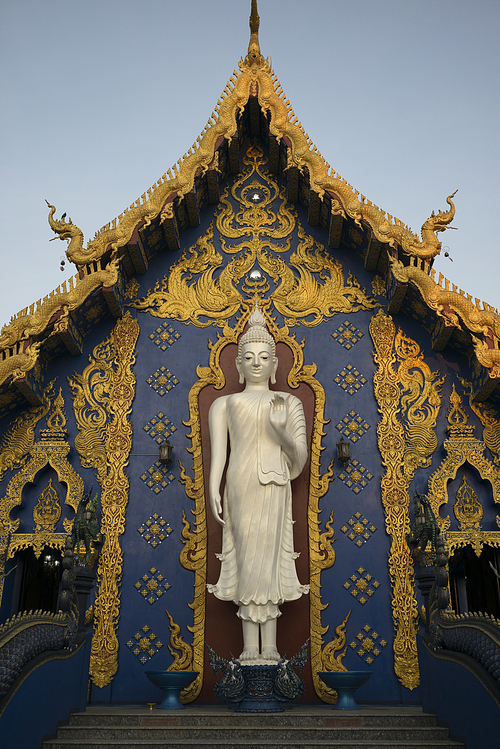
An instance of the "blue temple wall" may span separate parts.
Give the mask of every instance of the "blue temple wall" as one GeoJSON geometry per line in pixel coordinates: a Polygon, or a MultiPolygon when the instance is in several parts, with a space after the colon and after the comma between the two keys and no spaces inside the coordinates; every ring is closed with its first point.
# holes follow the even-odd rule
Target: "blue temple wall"
{"type": "MultiPolygon", "coordinates": [[[[192,522],[192,503],[181,484],[179,459],[192,476],[191,442],[184,424],[189,418],[188,395],[197,378],[196,366],[207,366],[209,356],[208,339],[215,341],[218,329],[155,317],[130,308],[140,327],[133,368],[137,383],[131,415],[133,442],[126,472],[131,484],[124,531],[119,541],[123,554],[120,600],[118,669],[110,684],[102,689],[92,685],[91,702],[141,703],[158,700],[158,693],[144,675],[147,670],[168,668],[173,659],[168,650],[169,635],[167,609],[187,642],[191,642],[193,573],[180,566],[182,511],[192,522]],[[157,478],[158,445],[151,433],[155,426],[153,420],[166,421],[175,461],[157,478]],[[148,522],[164,522],[164,540],[154,536],[148,540],[148,522]],[[171,341],[163,348],[158,343],[160,333],[166,331],[171,341]],[[150,652],[139,647],[144,638],[151,638],[150,652]],[[164,389],[158,381],[163,375],[171,387],[164,389]]],[[[329,627],[325,643],[348,614],[345,666],[350,670],[373,670],[373,676],[358,693],[360,702],[418,703],[421,689],[410,690],[402,686],[394,672],[393,653],[394,627],[388,561],[391,540],[386,531],[380,486],[383,469],[377,441],[377,424],[380,416],[372,382],[376,367],[369,325],[377,309],[335,314],[314,327],[298,325],[292,329],[300,340],[305,337],[304,361],[317,366],[316,376],[326,392],[322,468],[325,472],[340,439],[343,419],[359,419],[364,433],[351,443],[351,475],[336,460],[335,477],[321,503],[322,532],[333,508],[336,563],[322,573],[323,624],[329,627]],[[348,366],[354,372],[358,388],[351,394],[342,386],[348,366]],[[341,326],[355,332],[356,343],[339,342],[341,326]],[[366,526],[363,534],[351,532],[356,522],[366,526]],[[361,477],[353,482],[353,470],[361,477]]],[[[443,354],[432,352],[430,330],[424,316],[403,313],[395,316],[394,321],[419,345],[431,370],[446,376],[436,428],[438,446],[428,467],[418,470],[410,489],[426,490],[428,479],[443,459],[442,444],[446,437],[447,411],[453,382],[461,393],[457,373],[472,380],[466,356],[447,349],[443,354]]],[[[115,321],[109,317],[88,330],[81,357],[62,353],[47,365],[44,383],[57,376],[56,388],[63,388],[69,443],[73,445],[77,432],[68,377],[83,371],[94,348],[111,333],[115,321]]],[[[144,296],[181,256],[206,231],[214,216],[210,206],[201,212],[201,226],[183,230],[179,252],[160,252],[151,260],[147,274],[136,277],[141,286],[136,296],[144,296]]],[[[346,280],[349,269],[370,297],[373,275],[365,270],[360,248],[365,239],[358,228],[350,225],[340,249],[328,251],[341,262],[346,280]]],[[[485,509],[484,526],[493,527],[495,514],[489,484],[480,481],[475,469],[465,465],[448,488],[451,499],[466,474],[485,509]]],[[[12,513],[23,520],[22,528],[29,531],[33,505],[51,475],[62,500],[66,490],[49,467],[38,475],[36,484],[25,487],[22,508],[12,513]]],[[[327,234],[321,226],[308,226],[306,208],[297,204],[298,217],[307,234],[327,247],[327,234]]],[[[88,487],[98,488],[92,469],[83,469],[74,447],[68,459],[88,487]]],[[[14,574],[6,587],[1,611],[3,620],[12,613],[15,584],[14,574]]],[[[481,424],[464,399],[464,407],[480,438],[481,424]]],[[[8,472],[0,488],[2,497],[12,475],[8,472]]],[[[216,250],[223,252],[217,230],[213,242],[216,250]]],[[[286,626],[286,605],[278,628],[286,626]]],[[[291,251],[298,243],[296,228],[291,251]]],[[[11,419],[0,428],[5,433],[11,419]]],[[[280,327],[283,319],[276,313],[280,327]]]]}

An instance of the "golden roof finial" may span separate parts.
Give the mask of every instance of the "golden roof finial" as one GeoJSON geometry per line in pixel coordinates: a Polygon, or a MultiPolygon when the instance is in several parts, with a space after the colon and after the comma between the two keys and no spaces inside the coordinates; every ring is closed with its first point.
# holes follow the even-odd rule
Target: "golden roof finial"
{"type": "Polygon", "coordinates": [[[258,35],[260,22],[257,6],[257,0],[252,0],[249,24],[251,33],[246,62],[250,65],[254,63],[260,63],[262,59],[262,55],[261,55],[258,35]]]}

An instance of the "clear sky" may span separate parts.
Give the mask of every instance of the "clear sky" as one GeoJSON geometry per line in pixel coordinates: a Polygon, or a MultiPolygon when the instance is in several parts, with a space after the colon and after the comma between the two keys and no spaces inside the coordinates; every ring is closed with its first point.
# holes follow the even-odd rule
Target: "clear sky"
{"type": "MultiPolygon", "coordinates": [[[[1,228],[0,324],[59,285],[74,269],[61,273],[58,265],[67,243],[51,240],[45,198],[57,208],[56,217],[66,212],[83,231],[86,240],[130,205],[188,150],[202,130],[227,81],[248,47],[250,0],[3,0],[0,10],[1,179],[0,214],[1,228]]],[[[500,307],[498,248],[500,244],[495,222],[500,200],[500,82],[500,1],[492,0],[259,0],[261,52],[268,56],[290,102],[309,136],[332,167],[375,204],[418,231],[433,210],[446,209],[446,196],[457,189],[455,230],[439,236],[454,261],[440,257],[433,266],[474,297],[500,307]]]]}

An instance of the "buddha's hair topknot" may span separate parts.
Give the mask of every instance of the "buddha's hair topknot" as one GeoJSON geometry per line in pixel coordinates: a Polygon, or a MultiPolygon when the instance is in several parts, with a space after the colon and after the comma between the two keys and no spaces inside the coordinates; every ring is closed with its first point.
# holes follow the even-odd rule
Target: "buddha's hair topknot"
{"type": "Polygon", "coordinates": [[[270,345],[272,349],[273,359],[276,354],[276,347],[275,340],[267,330],[266,323],[264,316],[256,306],[249,319],[249,328],[240,338],[238,344],[238,361],[241,361],[241,356],[242,348],[246,343],[259,342],[266,343],[270,345]]]}

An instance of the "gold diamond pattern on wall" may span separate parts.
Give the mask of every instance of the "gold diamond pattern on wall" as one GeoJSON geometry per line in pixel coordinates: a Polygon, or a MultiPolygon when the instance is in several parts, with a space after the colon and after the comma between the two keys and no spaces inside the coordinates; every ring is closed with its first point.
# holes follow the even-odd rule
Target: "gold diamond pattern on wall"
{"type": "Polygon", "coordinates": [[[144,431],[159,444],[160,444],[177,430],[177,427],[167,418],[163,412],[159,412],[156,416],[151,419],[143,428],[144,431]]]}
{"type": "Polygon", "coordinates": [[[366,487],[373,477],[373,475],[362,465],[356,460],[352,460],[350,464],[340,473],[339,477],[342,482],[356,494],[358,494],[366,487]]]}
{"type": "Polygon", "coordinates": [[[358,634],[356,640],[350,643],[350,646],[363,661],[369,665],[371,665],[380,654],[387,644],[386,640],[380,638],[379,634],[375,631],[371,629],[370,625],[366,625],[358,634]]]}
{"type": "Polygon", "coordinates": [[[352,364],[347,364],[338,374],[334,379],[335,383],[351,396],[355,394],[358,390],[366,384],[367,380],[352,364]]]}
{"type": "Polygon", "coordinates": [[[126,644],[139,661],[144,665],[152,658],[155,656],[164,645],[150,629],[146,624],[142,629],[137,632],[126,644]]]}
{"type": "Polygon", "coordinates": [[[149,571],[149,573],[145,573],[139,581],[134,586],[150,605],[152,605],[162,597],[171,586],[170,585],[156,568],[152,567],[149,571]]]}
{"type": "Polygon", "coordinates": [[[332,333],[332,337],[341,345],[348,350],[349,350],[362,338],[364,334],[347,320],[332,333]]]}
{"type": "Polygon", "coordinates": [[[150,340],[159,348],[164,351],[171,347],[181,336],[168,322],[164,322],[149,335],[150,340]]]}
{"type": "Polygon", "coordinates": [[[365,605],[374,594],[380,585],[380,583],[361,567],[342,585],[360,604],[365,605]]]}
{"type": "Polygon", "coordinates": [[[174,480],[174,476],[168,467],[164,465],[158,460],[143,473],[140,477],[143,482],[156,494],[158,494],[174,480]]]}
{"type": "Polygon", "coordinates": [[[360,547],[369,540],[376,531],[377,530],[375,526],[359,512],[357,512],[348,520],[348,525],[344,525],[340,530],[356,545],[360,547]]]}
{"type": "Polygon", "coordinates": [[[337,430],[354,443],[360,439],[370,427],[370,426],[359,414],[354,411],[350,411],[336,426],[337,430]]]}
{"type": "Polygon", "coordinates": [[[179,383],[178,379],[171,373],[169,369],[164,366],[160,366],[155,372],[146,379],[146,381],[155,392],[162,397],[179,383]]]}
{"type": "Polygon", "coordinates": [[[161,516],[156,513],[154,513],[147,521],[138,528],[139,534],[154,548],[160,544],[172,533],[172,529],[167,521],[164,520],[161,516]]]}

